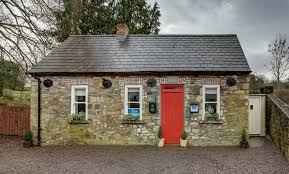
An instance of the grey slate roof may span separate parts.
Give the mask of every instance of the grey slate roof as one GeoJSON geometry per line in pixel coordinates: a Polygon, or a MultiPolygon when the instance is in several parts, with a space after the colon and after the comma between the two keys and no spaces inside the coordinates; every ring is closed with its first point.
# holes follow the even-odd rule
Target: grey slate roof
{"type": "Polygon", "coordinates": [[[251,72],[249,66],[236,35],[128,35],[125,41],[119,41],[118,36],[114,35],[75,35],[70,37],[55,49],[29,71],[30,74],[55,74],[59,73],[70,74],[78,73],[82,74],[89,73],[101,74],[112,73],[160,73],[181,72],[185,73],[216,72],[247,73],[251,72]]]}

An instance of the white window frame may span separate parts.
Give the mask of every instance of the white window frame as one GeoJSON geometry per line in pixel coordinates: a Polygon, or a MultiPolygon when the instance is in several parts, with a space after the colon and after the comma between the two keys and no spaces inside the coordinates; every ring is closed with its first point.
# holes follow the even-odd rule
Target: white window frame
{"type": "Polygon", "coordinates": [[[75,101],[75,90],[78,89],[85,89],[86,91],[85,102],[86,106],[85,119],[86,121],[88,117],[88,85],[74,85],[72,86],[71,87],[71,114],[75,114],[75,112],[74,103],[78,103],[76,102],[75,101]]]}
{"type": "Polygon", "coordinates": [[[128,88],[139,88],[139,93],[140,97],[139,95],[140,110],[140,120],[142,120],[142,99],[143,95],[142,90],[142,86],[140,85],[125,85],[125,100],[124,105],[125,105],[124,109],[125,107],[125,112],[124,112],[126,116],[128,113],[128,88]]]}
{"type": "MultiPolygon", "coordinates": [[[[203,112],[203,115],[202,113],[203,117],[202,117],[204,121],[205,119],[205,102],[206,104],[205,98],[206,100],[205,95],[205,89],[208,88],[217,88],[217,115],[218,113],[220,117],[220,104],[221,106],[220,99],[220,85],[203,85],[203,89],[202,93],[203,91],[203,97],[202,102],[203,110],[202,108],[203,112]]],[[[216,103],[214,102],[213,102],[211,103],[216,103]]],[[[208,101],[207,103],[209,103],[208,101]]]]}

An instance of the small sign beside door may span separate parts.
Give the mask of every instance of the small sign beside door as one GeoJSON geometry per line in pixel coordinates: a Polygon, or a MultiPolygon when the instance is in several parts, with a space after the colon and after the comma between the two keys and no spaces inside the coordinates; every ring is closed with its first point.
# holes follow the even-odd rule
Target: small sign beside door
{"type": "Polygon", "coordinates": [[[154,102],[149,102],[149,112],[152,113],[156,113],[157,112],[156,103],[154,102]]]}
{"type": "Polygon", "coordinates": [[[190,105],[190,112],[193,113],[198,113],[199,111],[199,105],[196,103],[194,103],[190,105]]]}

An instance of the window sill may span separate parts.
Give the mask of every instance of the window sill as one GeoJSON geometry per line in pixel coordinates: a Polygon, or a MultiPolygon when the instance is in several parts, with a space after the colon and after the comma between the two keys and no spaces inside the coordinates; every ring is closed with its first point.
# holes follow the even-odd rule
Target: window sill
{"type": "Polygon", "coordinates": [[[145,124],[145,122],[143,121],[130,121],[124,120],[120,122],[122,123],[120,124],[145,124]]]}
{"type": "Polygon", "coordinates": [[[68,123],[73,124],[89,124],[89,122],[87,121],[80,121],[76,120],[72,120],[68,123]]]}
{"type": "Polygon", "coordinates": [[[223,124],[223,121],[222,120],[212,121],[207,121],[203,120],[198,123],[203,124],[223,124]]]}

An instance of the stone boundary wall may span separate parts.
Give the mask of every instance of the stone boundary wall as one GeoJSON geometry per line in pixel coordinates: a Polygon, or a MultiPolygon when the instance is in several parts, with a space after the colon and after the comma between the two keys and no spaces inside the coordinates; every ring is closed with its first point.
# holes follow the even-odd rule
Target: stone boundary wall
{"type": "Polygon", "coordinates": [[[266,127],[267,131],[271,136],[272,140],[285,156],[289,162],[289,105],[288,105],[280,99],[274,95],[270,94],[266,96],[266,127]]]}

